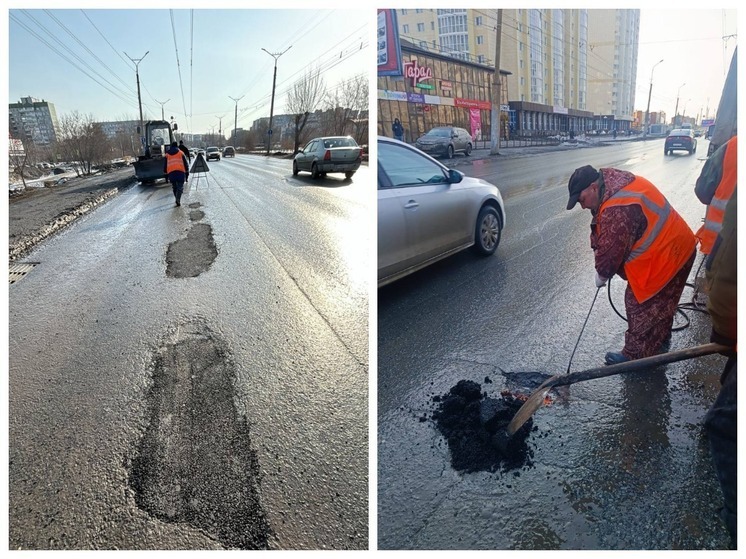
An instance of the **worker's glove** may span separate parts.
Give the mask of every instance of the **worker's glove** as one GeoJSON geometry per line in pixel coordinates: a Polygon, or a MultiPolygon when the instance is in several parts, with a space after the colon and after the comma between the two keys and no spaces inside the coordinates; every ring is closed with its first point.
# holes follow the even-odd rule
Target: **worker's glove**
{"type": "Polygon", "coordinates": [[[599,272],[596,272],[595,279],[595,284],[597,288],[601,288],[602,287],[606,284],[607,280],[608,279],[604,278],[597,273],[599,272]]]}

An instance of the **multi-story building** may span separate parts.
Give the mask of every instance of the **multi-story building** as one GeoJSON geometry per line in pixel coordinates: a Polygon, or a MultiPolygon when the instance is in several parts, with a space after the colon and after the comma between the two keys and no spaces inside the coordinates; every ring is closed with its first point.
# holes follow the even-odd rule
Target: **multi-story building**
{"type": "Polygon", "coordinates": [[[588,110],[600,115],[613,115],[616,119],[632,117],[634,110],[639,36],[640,10],[618,9],[609,10],[588,10],[588,55],[587,60],[588,82],[588,110]]]}
{"type": "Polygon", "coordinates": [[[141,125],[139,120],[130,120],[126,121],[116,121],[100,122],[96,123],[101,129],[107,139],[112,139],[117,136],[126,136],[133,135],[137,137],[137,127],[141,125]]]}
{"type": "MultiPolygon", "coordinates": [[[[536,127],[557,120],[546,115],[588,111],[598,116],[592,127],[625,130],[631,126],[634,102],[640,10],[532,9],[503,9],[500,48],[500,69],[512,75],[507,92],[511,106],[533,121],[529,126],[536,127]]],[[[397,11],[400,38],[421,48],[463,60],[495,67],[497,9],[403,9],[397,11]]]]}
{"type": "Polygon", "coordinates": [[[9,103],[9,130],[11,137],[26,142],[30,142],[41,148],[56,143],[58,126],[56,111],[53,103],[31,97],[22,97],[19,103],[9,103]]]}

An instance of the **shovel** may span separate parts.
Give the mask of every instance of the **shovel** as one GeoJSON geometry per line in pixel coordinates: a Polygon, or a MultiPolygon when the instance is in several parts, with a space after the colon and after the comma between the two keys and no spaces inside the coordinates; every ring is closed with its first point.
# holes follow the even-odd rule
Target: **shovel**
{"type": "Polygon", "coordinates": [[[536,390],[531,394],[515,415],[506,428],[507,437],[512,437],[542,405],[547,394],[553,387],[568,385],[583,381],[601,378],[618,374],[632,372],[647,368],[726,351],[732,350],[732,347],[714,343],[710,343],[689,348],[656,355],[649,357],[572,373],[564,375],[556,375],[549,378],[536,390]]]}

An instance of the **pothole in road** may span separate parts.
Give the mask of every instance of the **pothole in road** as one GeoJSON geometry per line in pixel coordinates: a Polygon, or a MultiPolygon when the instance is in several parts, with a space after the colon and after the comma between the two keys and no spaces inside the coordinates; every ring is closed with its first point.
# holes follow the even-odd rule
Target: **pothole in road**
{"type": "Polygon", "coordinates": [[[238,414],[234,404],[234,389],[235,369],[227,352],[202,323],[191,323],[180,326],[174,339],[160,348],[154,356],[152,375],[153,383],[148,395],[149,425],[140,443],[138,455],[132,462],[129,477],[138,507],[155,517],[168,522],[183,523],[205,531],[228,547],[244,549],[266,549],[271,532],[265,513],[261,506],[258,492],[259,466],[256,454],[251,448],[250,431],[245,419],[238,414]]]}
{"type": "Polygon", "coordinates": [[[517,433],[506,443],[496,444],[495,435],[503,431],[523,403],[522,399],[517,398],[507,391],[502,393],[500,398],[493,398],[482,392],[480,383],[469,380],[461,380],[444,395],[432,397],[436,407],[432,415],[432,419],[447,442],[451,457],[451,465],[455,470],[467,472],[486,471],[493,472],[515,470],[533,467],[533,451],[528,447],[527,438],[533,427],[533,422],[530,418],[517,433]]]}
{"type": "Polygon", "coordinates": [[[203,211],[199,210],[191,210],[189,214],[190,220],[194,222],[195,221],[199,221],[204,218],[205,214],[203,211]]]}
{"type": "Polygon", "coordinates": [[[195,277],[208,270],[217,257],[217,251],[210,224],[196,223],[190,229],[186,238],[178,240],[170,244],[167,250],[166,259],[167,266],[166,273],[168,277],[177,278],[195,277]]]}

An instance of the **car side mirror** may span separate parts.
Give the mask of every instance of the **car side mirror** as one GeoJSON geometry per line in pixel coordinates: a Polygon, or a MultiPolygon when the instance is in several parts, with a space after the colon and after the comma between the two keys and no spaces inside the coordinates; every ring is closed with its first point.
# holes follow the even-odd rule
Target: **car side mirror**
{"type": "Polygon", "coordinates": [[[461,172],[457,170],[453,169],[448,169],[448,183],[453,184],[460,183],[465,175],[461,172]]]}

